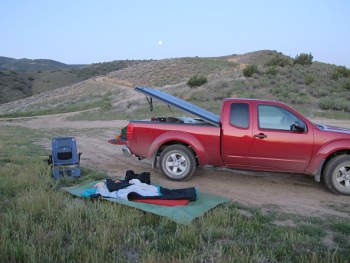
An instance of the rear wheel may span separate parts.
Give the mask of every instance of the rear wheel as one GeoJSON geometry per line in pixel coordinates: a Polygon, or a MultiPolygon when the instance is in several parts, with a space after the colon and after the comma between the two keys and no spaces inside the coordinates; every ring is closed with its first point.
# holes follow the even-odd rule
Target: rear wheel
{"type": "Polygon", "coordinates": [[[339,194],[350,195],[350,155],[339,155],[330,160],[325,167],[323,175],[325,184],[332,192],[339,194]]]}
{"type": "Polygon", "coordinates": [[[193,174],[196,168],[196,160],[194,155],[192,151],[187,147],[183,145],[171,145],[164,149],[161,154],[159,160],[159,165],[160,169],[164,176],[172,180],[179,181],[186,180],[190,178],[193,174]]]}

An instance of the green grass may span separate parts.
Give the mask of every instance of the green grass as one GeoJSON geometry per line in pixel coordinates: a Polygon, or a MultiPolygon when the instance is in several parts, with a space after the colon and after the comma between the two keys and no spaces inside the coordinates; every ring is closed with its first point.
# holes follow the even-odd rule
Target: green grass
{"type": "Polygon", "coordinates": [[[318,112],[314,112],[314,116],[316,117],[320,117],[334,119],[340,119],[349,120],[350,118],[350,114],[348,112],[340,111],[320,111],[318,112]]]}
{"type": "Polygon", "coordinates": [[[5,118],[10,118],[27,117],[36,116],[49,115],[62,113],[66,113],[80,111],[87,110],[99,107],[101,105],[102,99],[97,100],[88,102],[81,102],[74,104],[62,106],[60,106],[53,108],[40,109],[34,110],[30,110],[23,112],[14,112],[1,115],[0,116],[0,117],[5,118]]]}
{"type": "Polygon", "coordinates": [[[19,127],[3,126],[0,129],[0,172],[1,176],[0,193],[0,262],[7,262],[349,262],[350,244],[349,236],[350,226],[349,221],[341,218],[321,218],[315,217],[307,218],[291,214],[272,212],[267,213],[253,207],[248,207],[232,202],[220,206],[210,211],[187,226],[177,224],[164,218],[129,207],[103,201],[93,201],[76,198],[59,189],[60,187],[105,178],[105,174],[84,168],[80,179],[54,180],[43,156],[48,153],[35,142],[51,138],[52,134],[41,130],[31,130],[19,127]],[[327,247],[323,240],[329,232],[333,233],[333,242],[335,246],[327,247]],[[275,221],[293,221],[293,226],[275,225],[275,221]]]}

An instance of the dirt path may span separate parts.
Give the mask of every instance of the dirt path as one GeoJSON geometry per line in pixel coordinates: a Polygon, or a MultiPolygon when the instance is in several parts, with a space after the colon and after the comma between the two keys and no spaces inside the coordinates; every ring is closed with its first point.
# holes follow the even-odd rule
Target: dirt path
{"type": "MultiPolygon", "coordinates": [[[[77,139],[79,151],[83,152],[81,164],[93,169],[107,172],[109,176],[124,177],[127,170],[133,170],[139,173],[145,171],[151,172],[151,179],[153,184],[159,184],[167,187],[180,188],[190,186],[196,186],[200,191],[225,196],[244,205],[253,205],[269,210],[269,209],[308,216],[325,216],[330,215],[350,218],[350,196],[336,195],[327,190],[323,184],[316,183],[313,178],[308,178],[301,175],[296,175],[277,173],[235,171],[206,167],[198,169],[195,175],[188,182],[172,182],[163,177],[158,170],[152,169],[149,161],[140,161],[122,155],[121,146],[109,144],[107,140],[114,137],[117,128],[123,128],[128,122],[124,120],[114,121],[67,121],[66,117],[74,113],[18,119],[0,120],[0,128],[4,125],[14,125],[23,126],[34,129],[42,128],[50,130],[55,134],[65,136],[75,136],[77,139]],[[62,130],[68,133],[62,135],[62,130]]],[[[350,128],[350,121],[320,119],[316,122],[350,128]]],[[[50,151],[51,147],[49,139],[38,143],[43,145],[50,151]]]]}

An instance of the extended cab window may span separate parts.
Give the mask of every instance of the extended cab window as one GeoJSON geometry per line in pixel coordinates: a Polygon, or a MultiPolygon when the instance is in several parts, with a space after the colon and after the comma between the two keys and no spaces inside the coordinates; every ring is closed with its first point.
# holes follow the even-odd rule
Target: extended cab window
{"type": "Polygon", "coordinates": [[[305,123],[299,118],[295,115],[289,111],[283,108],[277,106],[269,105],[258,105],[258,114],[259,128],[266,129],[291,130],[295,130],[295,124],[297,123],[306,127],[305,123]]]}
{"type": "Polygon", "coordinates": [[[231,104],[230,113],[230,124],[241,128],[248,128],[249,126],[249,105],[245,103],[233,103],[231,104]]]}

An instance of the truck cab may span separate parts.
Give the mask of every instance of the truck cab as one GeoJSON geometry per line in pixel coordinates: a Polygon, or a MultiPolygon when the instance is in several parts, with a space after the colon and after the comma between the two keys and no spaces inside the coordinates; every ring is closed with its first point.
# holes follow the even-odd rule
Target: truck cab
{"type": "Polygon", "coordinates": [[[221,152],[224,163],[228,167],[270,170],[275,171],[288,171],[301,173],[305,170],[309,163],[311,158],[313,147],[313,124],[285,104],[273,101],[256,100],[248,99],[226,99],[223,103],[221,114],[221,152]]]}

